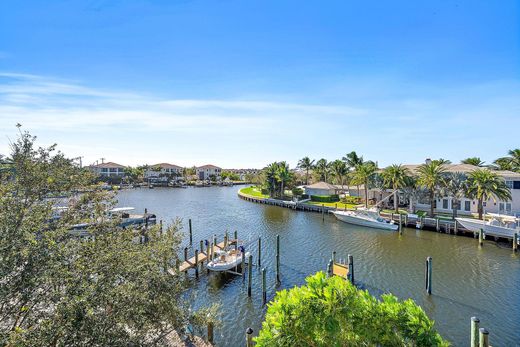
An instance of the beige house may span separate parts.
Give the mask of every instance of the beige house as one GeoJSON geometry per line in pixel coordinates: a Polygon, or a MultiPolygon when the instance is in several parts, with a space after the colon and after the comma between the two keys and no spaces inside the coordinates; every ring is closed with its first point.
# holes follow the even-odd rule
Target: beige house
{"type": "Polygon", "coordinates": [[[219,167],[209,164],[208,165],[204,165],[196,168],[196,174],[198,179],[201,180],[210,180],[213,176],[217,180],[221,180],[221,175],[222,169],[219,167]]]}
{"type": "Polygon", "coordinates": [[[160,164],[151,165],[145,173],[145,178],[149,178],[168,177],[175,180],[182,178],[183,172],[183,168],[179,166],[173,164],[167,163],[158,163],[160,164]]]}
{"type": "Polygon", "coordinates": [[[125,166],[112,162],[105,162],[107,163],[103,163],[89,166],[89,169],[94,172],[101,176],[112,177],[122,177],[124,176],[124,172],[125,166]]]}

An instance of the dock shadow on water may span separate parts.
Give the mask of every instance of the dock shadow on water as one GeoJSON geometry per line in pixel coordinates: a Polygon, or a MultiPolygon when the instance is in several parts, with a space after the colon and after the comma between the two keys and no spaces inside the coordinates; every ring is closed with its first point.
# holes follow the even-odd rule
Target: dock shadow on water
{"type": "MultiPolygon", "coordinates": [[[[165,222],[180,217],[186,222],[190,217],[193,222],[193,243],[208,239],[214,234],[222,235],[226,231],[238,231],[239,238],[251,242],[249,246],[256,263],[255,239],[262,238],[262,267],[266,268],[267,299],[273,299],[275,291],[303,284],[306,276],[325,269],[333,251],[337,251],[337,257],[345,259],[349,253],[354,256],[356,267],[356,284],[377,296],[389,292],[401,299],[413,298],[435,322],[438,331],[455,346],[467,346],[469,339],[469,324],[471,316],[479,316],[482,326],[490,330],[490,343],[494,346],[516,346],[520,340],[518,325],[520,318],[520,255],[512,253],[511,249],[488,241],[480,248],[476,239],[406,228],[401,237],[396,233],[362,228],[339,222],[332,216],[322,217],[319,213],[305,212],[244,201],[237,197],[237,187],[206,188],[135,190],[121,191],[118,196],[120,206],[134,206],[138,211],[147,208],[165,222]],[[277,286],[275,275],[275,254],[276,234],[281,236],[281,284],[277,286]],[[433,258],[432,296],[425,293],[425,257],[433,258]]],[[[247,279],[234,275],[208,274],[203,270],[198,280],[190,279],[194,308],[215,303],[220,305],[221,325],[215,329],[215,343],[220,346],[240,346],[244,344],[244,331],[251,326],[256,334],[261,327],[266,308],[262,303],[261,273],[256,265],[252,272],[252,298],[247,297],[247,279]]]]}

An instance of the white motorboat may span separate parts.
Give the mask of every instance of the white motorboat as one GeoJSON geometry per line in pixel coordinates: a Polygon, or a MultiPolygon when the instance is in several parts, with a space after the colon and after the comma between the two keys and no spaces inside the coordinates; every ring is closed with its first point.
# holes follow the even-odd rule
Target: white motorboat
{"type": "Polygon", "coordinates": [[[474,232],[478,232],[482,229],[485,235],[508,238],[513,238],[514,233],[520,233],[520,229],[518,225],[520,219],[513,216],[489,213],[484,216],[490,220],[482,220],[466,218],[455,218],[464,228],[474,232]]]}
{"type": "Polygon", "coordinates": [[[334,211],[333,213],[337,219],[346,223],[362,226],[374,228],[394,231],[398,230],[398,225],[391,222],[386,221],[384,218],[380,217],[379,212],[375,209],[359,209],[352,211],[334,211]]]}
{"type": "MultiPolygon", "coordinates": [[[[222,250],[217,251],[214,259],[207,264],[207,269],[211,271],[222,272],[231,270],[236,268],[242,264],[242,255],[244,251],[244,247],[239,247],[238,249],[222,250]]],[[[250,253],[245,251],[244,258],[249,258],[250,253]]]]}

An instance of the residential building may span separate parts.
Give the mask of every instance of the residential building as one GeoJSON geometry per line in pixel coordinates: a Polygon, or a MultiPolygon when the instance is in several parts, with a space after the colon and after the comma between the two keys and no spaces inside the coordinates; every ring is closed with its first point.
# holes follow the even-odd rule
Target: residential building
{"type": "Polygon", "coordinates": [[[219,167],[209,164],[208,165],[204,165],[196,168],[196,174],[198,179],[201,180],[211,180],[213,176],[216,180],[220,180],[221,176],[222,169],[219,167]]]}
{"type": "Polygon", "coordinates": [[[174,180],[178,180],[182,178],[183,174],[183,168],[179,166],[173,164],[167,163],[158,163],[160,164],[151,165],[145,173],[145,178],[154,178],[165,177],[174,180]]]}
{"type": "Polygon", "coordinates": [[[89,169],[101,176],[112,177],[122,177],[125,175],[124,172],[125,166],[112,162],[105,162],[107,163],[103,163],[89,166],[89,169]]]}
{"type": "Polygon", "coordinates": [[[325,196],[334,195],[339,193],[339,188],[335,185],[324,182],[318,182],[313,184],[305,186],[304,189],[305,194],[311,196],[315,195],[316,196],[325,196]]]}

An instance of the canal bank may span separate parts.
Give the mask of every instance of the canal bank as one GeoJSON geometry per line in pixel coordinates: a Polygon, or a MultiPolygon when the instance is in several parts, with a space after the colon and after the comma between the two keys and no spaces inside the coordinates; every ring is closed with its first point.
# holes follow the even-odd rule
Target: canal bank
{"type": "MultiPolygon", "coordinates": [[[[403,228],[403,235],[353,226],[337,221],[333,216],[325,214],[325,222],[320,213],[307,213],[265,204],[253,204],[237,197],[236,189],[221,187],[209,187],[205,189],[190,188],[182,189],[125,190],[118,193],[119,206],[132,206],[142,210],[146,207],[165,222],[181,216],[186,233],[182,247],[188,246],[188,219],[192,218],[194,247],[215,233],[221,241],[226,229],[231,234],[237,229],[240,239],[253,242],[262,237],[262,267],[267,268],[267,300],[271,300],[278,290],[303,284],[306,276],[325,270],[333,250],[339,259],[353,255],[356,265],[356,284],[376,295],[390,292],[402,299],[413,298],[436,323],[439,332],[456,346],[468,346],[470,317],[477,316],[489,331],[491,344],[497,346],[514,346],[520,338],[517,323],[520,319],[520,294],[517,289],[520,282],[520,260],[518,255],[489,243],[480,248],[476,240],[442,233],[435,233],[413,228],[403,228]],[[433,294],[428,296],[424,288],[425,275],[424,262],[429,255],[433,260],[433,294]],[[276,234],[281,236],[281,283],[276,285],[276,234]]],[[[257,334],[263,320],[265,307],[262,303],[262,275],[259,267],[253,266],[252,297],[247,296],[247,281],[238,276],[220,276],[203,271],[197,281],[191,273],[189,278],[192,288],[190,295],[196,307],[214,303],[220,304],[221,325],[215,328],[215,342],[217,346],[244,345],[244,333],[250,325],[257,334]]]]}

